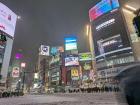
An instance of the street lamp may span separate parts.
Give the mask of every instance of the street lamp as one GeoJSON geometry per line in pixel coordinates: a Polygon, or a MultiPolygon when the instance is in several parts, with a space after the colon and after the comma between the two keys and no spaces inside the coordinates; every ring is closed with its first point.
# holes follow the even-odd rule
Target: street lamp
{"type": "MultiPolygon", "coordinates": [[[[22,93],[24,91],[24,87],[25,75],[25,71],[22,71],[23,77],[22,84],[23,82],[22,89],[22,93]]],[[[26,63],[24,62],[21,63],[21,68],[25,68],[26,67],[26,63]]]]}
{"type": "Polygon", "coordinates": [[[26,63],[22,62],[21,65],[22,68],[25,68],[26,67],[26,63]]]}
{"type": "Polygon", "coordinates": [[[85,25],[86,31],[86,33],[85,33],[87,37],[88,41],[89,49],[90,47],[90,52],[92,56],[92,68],[94,72],[95,75],[96,69],[96,64],[95,59],[94,46],[93,40],[92,27],[90,22],[89,24],[87,24],[85,25]]]}
{"type": "MultiPolygon", "coordinates": [[[[94,46],[93,42],[92,29],[91,24],[87,24],[86,27],[86,35],[88,40],[88,44],[90,49],[90,51],[92,55],[92,60],[94,60],[94,48],[93,44],[94,46]]],[[[94,65],[94,64],[93,63],[93,65],[94,65]]]]}
{"type": "Polygon", "coordinates": [[[21,18],[21,16],[18,15],[17,18],[19,21],[21,18]]]}
{"type": "Polygon", "coordinates": [[[86,25],[86,35],[89,36],[90,29],[90,25],[88,25],[90,24],[86,25]]]}
{"type": "Polygon", "coordinates": [[[88,44],[90,48],[90,52],[94,51],[92,50],[93,48],[93,42],[92,37],[91,24],[87,24],[85,28],[86,29],[85,33],[87,37],[88,41],[88,44]]]}

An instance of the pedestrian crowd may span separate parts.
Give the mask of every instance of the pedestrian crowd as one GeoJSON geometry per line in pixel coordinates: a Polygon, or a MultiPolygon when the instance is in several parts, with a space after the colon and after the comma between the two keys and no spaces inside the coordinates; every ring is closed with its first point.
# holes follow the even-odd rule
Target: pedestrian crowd
{"type": "Polygon", "coordinates": [[[4,98],[13,97],[23,96],[25,94],[21,91],[1,91],[0,94],[0,98],[4,98]]]}
{"type": "Polygon", "coordinates": [[[68,92],[71,93],[79,93],[77,92],[86,93],[91,93],[104,92],[119,92],[120,91],[119,87],[110,87],[104,86],[106,87],[100,87],[86,88],[73,89],[69,89],[68,92]]]}

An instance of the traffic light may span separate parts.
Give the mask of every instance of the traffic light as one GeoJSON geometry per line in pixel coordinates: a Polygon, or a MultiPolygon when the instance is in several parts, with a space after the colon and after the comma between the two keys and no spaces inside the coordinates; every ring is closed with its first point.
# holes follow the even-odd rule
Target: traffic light
{"type": "Polygon", "coordinates": [[[7,41],[6,36],[4,34],[0,34],[0,41],[5,42],[7,41]]]}
{"type": "Polygon", "coordinates": [[[0,73],[0,81],[2,79],[2,75],[0,73]]]}
{"type": "Polygon", "coordinates": [[[138,16],[134,18],[133,21],[134,27],[135,25],[136,32],[138,35],[139,38],[140,36],[140,16],[138,16]]]}

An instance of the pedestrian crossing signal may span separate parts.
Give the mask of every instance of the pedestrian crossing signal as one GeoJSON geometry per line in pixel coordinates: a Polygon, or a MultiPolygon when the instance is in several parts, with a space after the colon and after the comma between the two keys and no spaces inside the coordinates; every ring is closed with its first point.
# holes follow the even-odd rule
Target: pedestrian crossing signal
{"type": "Polygon", "coordinates": [[[139,38],[140,36],[140,16],[138,16],[134,18],[133,21],[134,27],[135,25],[136,32],[138,35],[139,38]]]}

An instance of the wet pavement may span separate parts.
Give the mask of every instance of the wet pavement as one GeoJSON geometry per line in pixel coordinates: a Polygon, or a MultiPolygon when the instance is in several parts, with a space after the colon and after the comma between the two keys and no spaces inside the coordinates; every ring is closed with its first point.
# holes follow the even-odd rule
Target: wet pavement
{"type": "Polygon", "coordinates": [[[74,93],[68,94],[70,93],[65,93],[63,94],[59,94],[43,95],[27,95],[20,97],[5,98],[1,98],[0,101],[0,105],[127,105],[123,97],[118,93],[74,93]]]}

